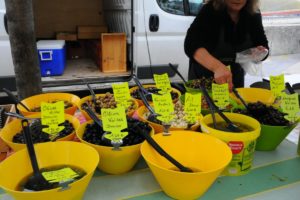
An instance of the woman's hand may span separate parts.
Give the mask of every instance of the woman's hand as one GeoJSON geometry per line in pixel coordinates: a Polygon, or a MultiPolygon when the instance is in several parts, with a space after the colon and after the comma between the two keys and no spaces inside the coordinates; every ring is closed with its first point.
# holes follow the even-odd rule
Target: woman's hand
{"type": "Polygon", "coordinates": [[[224,65],[222,66],[220,66],[214,69],[216,70],[212,71],[214,72],[214,79],[217,84],[221,84],[228,83],[230,93],[232,90],[233,85],[232,80],[232,74],[229,68],[224,65]]]}

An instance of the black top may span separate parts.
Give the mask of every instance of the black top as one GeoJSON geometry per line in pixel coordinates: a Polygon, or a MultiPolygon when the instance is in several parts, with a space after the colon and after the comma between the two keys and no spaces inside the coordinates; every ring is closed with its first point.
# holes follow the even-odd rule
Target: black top
{"type": "Polygon", "coordinates": [[[189,79],[195,79],[203,77],[213,77],[213,73],[198,63],[192,58],[197,49],[203,47],[212,55],[226,65],[230,64],[233,78],[233,83],[235,87],[244,87],[244,71],[239,64],[235,62],[236,53],[254,47],[261,45],[269,49],[267,39],[264,32],[261,15],[260,13],[250,14],[244,9],[241,10],[239,20],[236,25],[231,19],[225,8],[223,10],[217,11],[213,8],[212,3],[207,3],[202,8],[188,30],[186,36],[184,45],[185,51],[190,60],[190,64],[188,76],[189,79]]]}
{"type": "Polygon", "coordinates": [[[224,37],[224,41],[232,45],[233,47],[232,58],[235,58],[235,53],[246,49],[240,49],[234,47],[239,45],[237,44],[243,43],[246,39],[247,35],[249,35],[252,42],[253,47],[259,46],[261,45],[269,49],[268,43],[263,27],[262,22],[262,18],[260,13],[250,14],[244,9],[241,10],[239,20],[237,24],[234,23],[225,9],[220,11],[216,11],[213,7],[211,3],[206,3],[202,8],[197,16],[191,25],[187,32],[184,45],[185,51],[189,58],[193,58],[194,52],[199,48],[203,47],[207,49],[210,53],[214,52],[217,45],[220,34],[223,27],[224,37]]]}

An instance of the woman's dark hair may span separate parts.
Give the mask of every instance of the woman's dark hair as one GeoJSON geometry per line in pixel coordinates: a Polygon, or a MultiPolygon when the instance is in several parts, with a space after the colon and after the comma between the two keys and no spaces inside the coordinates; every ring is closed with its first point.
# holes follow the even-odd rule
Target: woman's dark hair
{"type": "MultiPolygon", "coordinates": [[[[259,0],[247,0],[245,7],[246,10],[251,14],[257,13],[259,10],[259,0]]],[[[225,8],[226,6],[225,1],[223,0],[209,0],[205,2],[212,3],[213,7],[217,10],[221,10],[225,8]]]]}

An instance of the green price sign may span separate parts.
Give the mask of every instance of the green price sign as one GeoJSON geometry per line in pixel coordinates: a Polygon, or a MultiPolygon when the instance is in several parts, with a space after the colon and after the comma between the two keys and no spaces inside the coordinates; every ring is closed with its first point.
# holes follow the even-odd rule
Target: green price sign
{"type": "Polygon", "coordinates": [[[118,104],[126,108],[128,107],[130,103],[129,101],[131,97],[130,96],[129,88],[128,83],[129,82],[123,82],[125,83],[113,84],[112,85],[114,96],[115,99],[118,104]]]}
{"type": "Polygon", "coordinates": [[[51,183],[57,182],[66,181],[70,179],[73,179],[79,176],[77,173],[70,168],[68,167],[62,169],[46,172],[42,172],[42,176],[48,181],[51,183]]]}
{"type": "Polygon", "coordinates": [[[216,105],[221,108],[225,108],[229,103],[229,94],[228,83],[222,84],[214,84],[213,82],[212,87],[212,92],[213,100],[214,100],[216,105]]]}
{"type": "Polygon", "coordinates": [[[193,94],[189,93],[185,93],[185,100],[184,111],[186,115],[186,120],[192,123],[194,123],[196,122],[199,115],[201,111],[201,93],[197,93],[193,94]]]}
{"type": "Polygon", "coordinates": [[[270,86],[271,90],[275,97],[280,97],[282,93],[283,90],[285,90],[285,86],[284,75],[282,74],[278,76],[270,76],[270,86]]]}
{"type": "Polygon", "coordinates": [[[288,94],[283,93],[282,96],[281,103],[280,107],[281,106],[283,112],[289,114],[285,116],[286,119],[292,122],[294,122],[299,118],[300,110],[299,106],[298,95],[297,93],[288,95],[288,94]]]}
{"type": "Polygon", "coordinates": [[[64,103],[63,101],[59,101],[55,103],[50,103],[42,102],[41,105],[41,119],[42,125],[46,125],[49,127],[47,128],[43,128],[43,131],[49,134],[53,135],[57,134],[64,129],[64,126],[58,126],[65,121],[64,116],[64,103]]]}
{"type": "Polygon", "coordinates": [[[152,94],[152,96],[155,112],[161,115],[161,116],[156,117],[160,120],[166,123],[168,123],[173,120],[174,116],[173,114],[174,112],[174,107],[171,96],[170,92],[160,95],[152,94]]]}
{"type": "Polygon", "coordinates": [[[165,73],[161,75],[155,74],[154,75],[154,80],[156,84],[156,86],[157,88],[162,90],[163,92],[168,91],[172,90],[171,89],[171,86],[169,78],[167,73],[165,73]]]}
{"type": "Polygon", "coordinates": [[[117,141],[121,140],[128,135],[128,132],[121,132],[121,130],[125,129],[129,126],[127,126],[127,121],[124,107],[116,107],[118,108],[110,109],[102,109],[101,112],[103,127],[104,130],[108,132],[112,132],[109,134],[107,134],[104,136],[112,141],[117,141]]]}

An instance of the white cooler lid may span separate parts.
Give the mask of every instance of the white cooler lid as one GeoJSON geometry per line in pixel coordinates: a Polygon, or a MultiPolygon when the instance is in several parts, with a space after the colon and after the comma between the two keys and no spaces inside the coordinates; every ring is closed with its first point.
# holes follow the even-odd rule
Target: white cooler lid
{"type": "Polygon", "coordinates": [[[65,40],[41,40],[37,42],[37,48],[38,50],[43,49],[61,49],[63,48],[65,44],[65,40]]]}

